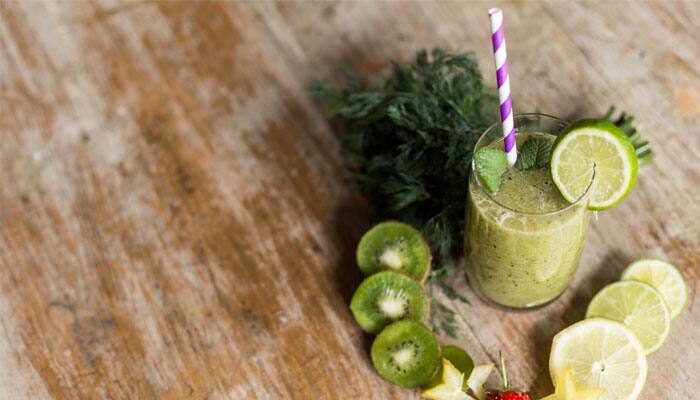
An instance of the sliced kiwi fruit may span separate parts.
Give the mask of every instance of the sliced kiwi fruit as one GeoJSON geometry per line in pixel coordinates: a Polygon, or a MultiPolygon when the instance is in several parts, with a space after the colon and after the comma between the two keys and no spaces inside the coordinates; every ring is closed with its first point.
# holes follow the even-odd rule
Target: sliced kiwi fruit
{"type": "Polygon", "coordinates": [[[403,273],[422,283],[427,277],[430,269],[431,260],[429,247],[419,231],[407,224],[394,221],[388,221],[376,225],[364,234],[359,243],[357,250],[357,262],[362,272],[367,276],[385,270],[391,270],[403,273]]]}
{"type": "Polygon", "coordinates": [[[413,320],[402,320],[390,324],[377,336],[372,345],[371,352],[371,358],[375,367],[380,375],[387,380],[402,387],[411,388],[423,385],[433,376],[440,363],[440,349],[437,339],[431,330],[421,323],[413,320]]]}
{"type": "Polygon", "coordinates": [[[356,320],[364,331],[375,334],[379,332],[387,325],[395,321],[403,319],[424,320],[429,314],[428,307],[429,301],[424,289],[418,282],[403,274],[390,271],[383,271],[366,278],[360,285],[352,297],[350,307],[356,320]]]}
{"type": "MultiPolygon", "coordinates": [[[[473,359],[462,349],[456,346],[450,345],[441,346],[441,357],[450,361],[460,372],[464,373],[463,389],[466,391],[467,387],[467,380],[471,373],[474,367],[473,359]]],[[[442,363],[440,363],[435,373],[425,386],[427,389],[438,385],[442,383],[442,363]]]]}

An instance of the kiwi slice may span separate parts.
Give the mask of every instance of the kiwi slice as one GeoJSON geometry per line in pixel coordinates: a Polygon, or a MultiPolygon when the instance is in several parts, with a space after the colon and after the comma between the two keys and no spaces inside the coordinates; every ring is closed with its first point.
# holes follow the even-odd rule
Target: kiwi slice
{"type": "MultiPolygon", "coordinates": [[[[456,346],[451,345],[447,345],[441,347],[441,357],[450,361],[460,372],[464,373],[465,378],[463,384],[463,388],[466,392],[467,386],[467,379],[471,374],[474,367],[473,359],[462,349],[456,346]]],[[[440,363],[435,373],[425,386],[427,389],[438,385],[442,383],[442,363],[440,363]]]]}
{"type": "Polygon", "coordinates": [[[383,270],[392,270],[404,273],[418,281],[423,282],[428,276],[431,260],[429,247],[419,231],[407,224],[394,221],[388,221],[376,225],[364,234],[359,243],[357,250],[357,262],[362,272],[367,276],[383,270]]]}
{"type": "Polygon", "coordinates": [[[375,367],[380,375],[387,380],[402,387],[411,388],[425,384],[434,374],[440,363],[440,350],[437,339],[431,330],[421,323],[413,320],[402,320],[390,324],[377,336],[372,345],[371,352],[371,358],[375,367]]]}
{"type": "Polygon", "coordinates": [[[356,320],[364,331],[375,334],[379,332],[387,325],[395,321],[403,319],[422,320],[428,315],[428,298],[423,287],[417,282],[409,277],[400,273],[389,271],[384,271],[373,275],[365,279],[360,285],[353,296],[350,307],[356,320]]]}

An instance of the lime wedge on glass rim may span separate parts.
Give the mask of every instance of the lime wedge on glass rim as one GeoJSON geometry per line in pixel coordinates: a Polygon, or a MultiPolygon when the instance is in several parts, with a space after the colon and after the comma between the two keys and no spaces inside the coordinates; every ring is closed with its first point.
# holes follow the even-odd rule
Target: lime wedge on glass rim
{"type": "Polygon", "coordinates": [[[586,314],[586,318],[603,318],[621,323],[634,332],[643,346],[646,354],[653,353],[662,346],[669,334],[671,319],[669,309],[660,292],[649,285],[638,281],[619,281],[605,287],[595,295],[589,304],[586,314]]]}
{"type": "Polygon", "coordinates": [[[588,208],[594,210],[604,210],[614,206],[630,193],[636,182],[638,165],[634,147],[623,132],[609,121],[588,119],[573,123],[560,135],[554,145],[551,158],[550,168],[553,181],[564,198],[570,203],[574,203],[584,195],[593,178],[595,180],[590,189],[592,191],[588,203],[588,208]]]}
{"type": "Polygon", "coordinates": [[[675,319],[681,312],[687,303],[688,295],[688,289],[682,274],[670,263],[658,259],[642,258],[629,265],[623,273],[621,279],[624,280],[633,280],[643,282],[653,287],[659,291],[667,304],[671,315],[671,319],[675,319]]]}

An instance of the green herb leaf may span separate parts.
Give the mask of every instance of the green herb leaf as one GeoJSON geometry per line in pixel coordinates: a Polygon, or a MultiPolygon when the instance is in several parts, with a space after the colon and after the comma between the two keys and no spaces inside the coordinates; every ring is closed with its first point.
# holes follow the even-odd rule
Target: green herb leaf
{"type": "Polygon", "coordinates": [[[469,300],[460,294],[453,288],[446,283],[438,279],[437,283],[445,295],[451,300],[457,300],[465,304],[471,304],[469,300]]]}
{"type": "Polygon", "coordinates": [[[502,150],[491,147],[481,147],[476,153],[474,157],[476,171],[479,178],[489,191],[493,193],[497,192],[501,183],[501,178],[507,167],[506,153],[502,150]]]}
{"type": "Polygon", "coordinates": [[[444,332],[451,337],[455,338],[458,332],[457,313],[444,304],[437,300],[433,293],[435,287],[439,287],[444,295],[451,300],[456,300],[466,304],[471,304],[467,298],[461,295],[449,284],[444,281],[444,279],[453,277],[457,272],[457,268],[452,262],[446,262],[431,269],[430,274],[428,288],[431,300],[431,310],[430,321],[435,333],[444,332]]]}
{"type": "Polygon", "coordinates": [[[431,324],[435,333],[437,334],[443,331],[449,336],[453,338],[457,338],[458,328],[455,312],[437,300],[433,297],[431,301],[431,324]]]}
{"type": "Polygon", "coordinates": [[[618,118],[613,118],[615,111],[615,107],[611,105],[606,114],[601,118],[611,122],[614,124],[624,132],[634,147],[638,160],[638,165],[641,167],[650,163],[654,156],[654,153],[649,142],[643,140],[637,126],[635,124],[635,118],[632,116],[622,112],[618,118]]]}
{"type": "Polygon", "coordinates": [[[542,138],[536,138],[530,137],[523,145],[519,153],[518,158],[515,164],[515,168],[525,171],[525,170],[540,169],[548,166],[551,156],[552,144],[549,140],[542,138]]]}

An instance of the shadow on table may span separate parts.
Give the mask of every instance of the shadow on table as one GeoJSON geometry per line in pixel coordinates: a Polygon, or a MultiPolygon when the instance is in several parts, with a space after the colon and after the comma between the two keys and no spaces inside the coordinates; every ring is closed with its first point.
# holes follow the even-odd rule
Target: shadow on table
{"type": "MultiPolygon", "coordinates": [[[[334,212],[332,223],[334,236],[333,240],[338,252],[337,262],[333,265],[334,283],[337,290],[341,295],[345,303],[349,308],[350,301],[356,289],[364,278],[356,263],[356,251],[357,245],[363,233],[376,221],[370,206],[357,194],[352,194],[340,200],[334,212]]],[[[371,338],[365,334],[363,343],[368,352],[371,344],[371,338]]]]}
{"type": "Polygon", "coordinates": [[[540,372],[532,386],[531,393],[536,399],[552,393],[553,389],[548,368],[551,345],[553,337],[560,331],[566,327],[585,318],[587,306],[594,294],[607,285],[619,279],[620,274],[624,268],[632,260],[619,251],[615,250],[608,254],[600,265],[585,272],[585,278],[577,284],[577,288],[568,290],[574,290],[574,295],[558,316],[554,314],[535,323],[533,330],[530,335],[534,347],[532,353],[536,358],[536,365],[541,366],[540,372]]]}

